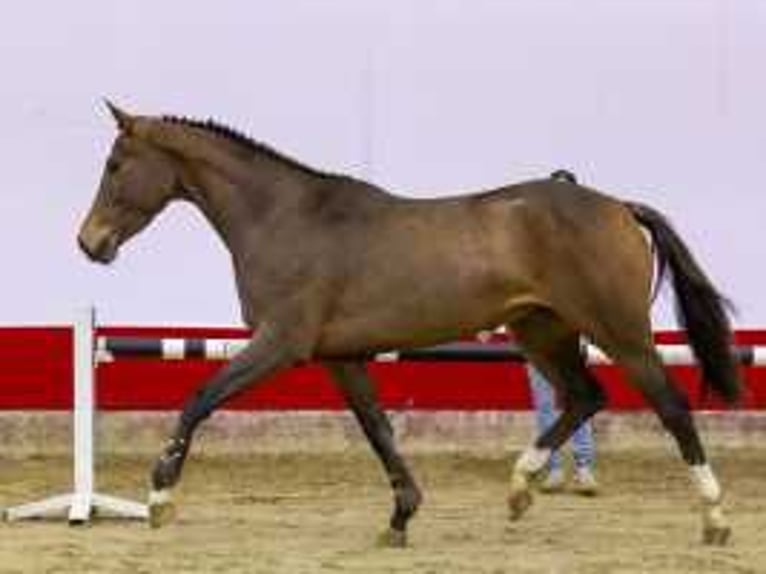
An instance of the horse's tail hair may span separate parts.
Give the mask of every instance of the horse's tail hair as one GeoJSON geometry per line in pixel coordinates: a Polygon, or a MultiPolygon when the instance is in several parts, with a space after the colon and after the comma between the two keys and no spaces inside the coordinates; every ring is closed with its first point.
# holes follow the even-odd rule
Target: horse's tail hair
{"type": "Polygon", "coordinates": [[[662,213],[646,205],[630,202],[625,204],[638,222],[650,232],[658,261],[657,284],[661,282],[670,270],[675,297],[676,316],[687,333],[692,350],[700,365],[702,371],[704,388],[707,393],[711,388],[727,402],[735,403],[741,395],[742,386],[736,360],[732,348],[732,333],[727,311],[734,310],[731,302],[721,295],[699,265],[682,239],[662,213]]]}

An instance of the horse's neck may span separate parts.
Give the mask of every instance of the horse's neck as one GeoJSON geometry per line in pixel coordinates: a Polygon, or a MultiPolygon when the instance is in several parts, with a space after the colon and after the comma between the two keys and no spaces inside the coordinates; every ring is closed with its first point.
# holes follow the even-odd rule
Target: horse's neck
{"type": "Polygon", "coordinates": [[[295,174],[272,158],[238,153],[227,153],[225,142],[206,151],[201,149],[185,156],[186,171],[189,181],[187,186],[190,191],[190,199],[199,208],[233,254],[237,252],[242,243],[251,239],[259,230],[267,234],[267,229],[260,229],[273,212],[281,212],[280,206],[292,201],[298,201],[307,188],[302,174],[295,174]]]}
{"type": "Polygon", "coordinates": [[[237,186],[227,179],[214,171],[202,170],[195,175],[195,180],[188,186],[189,192],[189,198],[199,209],[230,250],[234,252],[238,244],[243,240],[242,235],[241,223],[248,211],[246,203],[238,191],[237,186]]]}

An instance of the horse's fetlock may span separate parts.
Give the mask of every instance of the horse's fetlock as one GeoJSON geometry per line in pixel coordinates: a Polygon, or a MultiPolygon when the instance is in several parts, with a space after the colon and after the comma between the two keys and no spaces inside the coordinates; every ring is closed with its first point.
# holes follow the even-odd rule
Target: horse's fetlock
{"type": "Polygon", "coordinates": [[[403,487],[395,488],[395,498],[397,510],[408,517],[412,515],[417,511],[423,500],[423,496],[419,488],[416,485],[412,484],[403,487]]]}

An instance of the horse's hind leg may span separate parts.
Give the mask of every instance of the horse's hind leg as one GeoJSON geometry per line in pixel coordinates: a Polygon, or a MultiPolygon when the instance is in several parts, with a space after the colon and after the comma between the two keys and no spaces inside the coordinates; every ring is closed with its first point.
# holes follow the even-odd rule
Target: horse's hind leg
{"type": "Polygon", "coordinates": [[[393,429],[385,413],[378,404],[374,388],[370,380],[363,362],[328,362],[326,365],[338,385],[367,438],[384,466],[394,493],[394,508],[390,521],[389,529],[381,536],[380,543],[389,546],[406,546],[406,529],[409,520],[416,511],[422,500],[422,495],[405,462],[395,448],[393,429]]]}
{"type": "Polygon", "coordinates": [[[617,351],[609,354],[624,367],[631,382],[638,388],[659,417],[663,425],[675,438],[684,461],[688,464],[692,480],[696,486],[703,502],[703,541],[707,544],[724,545],[732,532],[721,510],[722,494],[721,488],[707,461],[703,446],[697,431],[691,414],[686,396],[672,384],[657,353],[650,341],[642,349],[633,352],[617,351]]]}
{"type": "Polygon", "coordinates": [[[541,470],[547,462],[552,451],[562,446],[585,421],[604,406],[605,396],[598,382],[588,370],[581,350],[579,333],[568,327],[553,311],[538,307],[510,326],[528,358],[555,388],[562,402],[562,412],[554,424],[540,435],[518,458],[513,470],[508,501],[511,519],[515,520],[521,517],[531,503],[530,478],[541,470]]]}

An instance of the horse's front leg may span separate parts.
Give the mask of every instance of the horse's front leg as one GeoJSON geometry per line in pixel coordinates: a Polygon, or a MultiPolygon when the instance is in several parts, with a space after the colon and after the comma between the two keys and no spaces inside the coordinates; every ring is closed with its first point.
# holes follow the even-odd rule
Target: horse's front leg
{"type": "Polygon", "coordinates": [[[225,366],[188,401],[183,409],[175,430],[172,434],[163,453],[156,462],[151,478],[152,488],[149,498],[150,521],[151,527],[158,527],[174,518],[174,509],[171,493],[180,478],[184,462],[189,451],[196,427],[224,402],[241,391],[258,383],[277,371],[290,366],[297,358],[290,345],[286,345],[267,328],[262,328],[244,350],[242,351],[225,366]]]}
{"type": "Polygon", "coordinates": [[[387,546],[401,547],[406,545],[406,530],[408,522],[417,510],[422,500],[422,495],[405,462],[396,449],[392,427],[385,413],[378,404],[374,389],[363,362],[329,362],[327,367],[343,393],[346,400],[374,450],[382,462],[391,484],[394,496],[394,507],[388,529],[381,535],[380,542],[387,546]]]}

